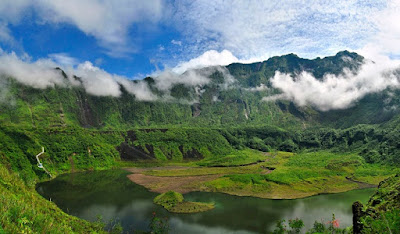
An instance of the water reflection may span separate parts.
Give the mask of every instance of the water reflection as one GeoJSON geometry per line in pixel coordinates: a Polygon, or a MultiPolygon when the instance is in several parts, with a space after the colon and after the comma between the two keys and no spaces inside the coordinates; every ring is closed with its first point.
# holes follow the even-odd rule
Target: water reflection
{"type": "Polygon", "coordinates": [[[223,194],[195,192],[185,195],[185,199],[193,201],[213,202],[217,205],[215,209],[204,213],[190,214],[170,214],[162,208],[153,204],[152,200],[157,194],[147,191],[144,187],[134,184],[126,178],[127,172],[120,170],[90,172],[62,175],[53,180],[38,185],[37,191],[45,197],[55,202],[61,209],[70,214],[94,222],[100,214],[105,222],[114,219],[119,220],[126,231],[137,229],[146,230],[153,211],[162,217],[169,217],[172,233],[260,233],[273,229],[277,220],[282,219],[302,218],[307,227],[311,227],[315,220],[327,222],[331,219],[332,213],[341,221],[340,226],[350,226],[352,221],[351,204],[358,199],[365,202],[372,193],[374,189],[361,190],[338,194],[324,195],[294,200],[270,200],[248,197],[240,197],[223,194]]]}

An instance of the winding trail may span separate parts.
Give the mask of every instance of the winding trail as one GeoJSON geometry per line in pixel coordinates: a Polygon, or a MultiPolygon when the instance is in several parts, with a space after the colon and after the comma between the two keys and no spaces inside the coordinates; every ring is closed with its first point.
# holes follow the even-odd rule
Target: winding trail
{"type": "Polygon", "coordinates": [[[43,165],[40,161],[39,156],[41,156],[44,152],[44,147],[42,147],[42,152],[40,152],[40,153],[36,155],[36,158],[38,163],[38,167],[42,169],[51,177],[53,176],[50,174],[50,173],[43,165]]]}

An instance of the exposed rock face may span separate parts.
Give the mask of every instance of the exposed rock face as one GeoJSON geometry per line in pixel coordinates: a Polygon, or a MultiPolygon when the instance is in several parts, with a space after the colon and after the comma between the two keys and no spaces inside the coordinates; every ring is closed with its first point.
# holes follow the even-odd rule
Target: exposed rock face
{"type": "Polygon", "coordinates": [[[365,212],[363,210],[363,205],[361,204],[362,203],[358,201],[354,203],[353,203],[352,207],[353,217],[353,231],[355,234],[360,233],[361,233],[363,226],[361,222],[361,216],[362,218],[365,214],[365,212]]]}
{"type": "MultiPolygon", "coordinates": [[[[116,148],[120,154],[121,159],[124,160],[132,161],[141,160],[155,159],[154,154],[152,151],[150,153],[144,152],[146,151],[139,146],[129,145],[128,143],[124,142],[122,144],[116,148]]],[[[149,148],[151,147],[152,148],[150,145],[149,148]]]]}
{"type": "Polygon", "coordinates": [[[196,103],[191,106],[192,112],[192,117],[196,117],[200,116],[201,112],[201,105],[198,103],[196,103]]]}

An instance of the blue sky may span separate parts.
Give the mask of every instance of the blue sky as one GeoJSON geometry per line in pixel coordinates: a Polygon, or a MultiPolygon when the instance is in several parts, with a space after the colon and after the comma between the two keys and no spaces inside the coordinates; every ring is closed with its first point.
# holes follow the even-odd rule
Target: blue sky
{"type": "Polygon", "coordinates": [[[335,54],[341,50],[347,49],[362,52],[366,54],[387,53],[394,57],[399,57],[400,14],[398,1],[372,0],[329,1],[323,0],[298,1],[292,0],[285,1],[275,0],[255,1],[251,0],[209,1],[117,0],[36,0],[1,0],[0,5],[0,47],[3,54],[15,53],[19,58],[27,62],[33,62],[43,59],[51,60],[65,67],[75,67],[88,61],[93,65],[109,73],[131,78],[140,78],[166,68],[181,72],[189,68],[210,65],[224,65],[234,62],[244,62],[261,61],[271,56],[293,53],[310,58],[335,54]]]}

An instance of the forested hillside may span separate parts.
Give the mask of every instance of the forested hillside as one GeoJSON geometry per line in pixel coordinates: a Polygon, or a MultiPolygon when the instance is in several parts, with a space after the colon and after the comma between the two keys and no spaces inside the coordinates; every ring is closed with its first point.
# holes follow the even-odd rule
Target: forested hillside
{"type": "MultiPolygon", "coordinates": [[[[161,88],[159,81],[149,77],[141,81],[128,81],[133,83],[146,82],[157,99],[150,101],[144,101],[127,91],[125,85],[120,85],[121,95],[118,97],[93,95],[86,92],[84,87],[72,85],[65,72],[57,67],[57,71],[64,77],[64,85],[57,85],[43,89],[35,88],[19,82],[11,77],[2,76],[2,86],[5,91],[0,106],[1,161],[16,171],[20,171],[26,180],[35,180],[37,175],[42,176],[42,171],[35,167],[35,154],[39,152],[43,145],[46,149],[44,159],[55,174],[65,171],[93,168],[107,168],[114,165],[116,159],[136,160],[151,159],[166,160],[201,159],[209,156],[221,157],[234,151],[249,148],[267,152],[273,150],[291,151],[323,149],[358,152],[368,162],[398,163],[399,142],[400,138],[398,130],[400,94],[399,90],[389,88],[381,92],[367,94],[359,101],[345,109],[322,111],[317,107],[312,105],[300,106],[290,100],[265,100],[265,98],[280,93],[278,89],[272,87],[270,81],[276,71],[295,75],[303,71],[311,73],[318,79],[322,79],[327,74],[339,75],[347,70],[356,74],[365,60],[362,56],[345,51],[334,56],[313,60],[303,59],[293,54],[277,57],[273,57],[266,61],[252,64],[232,64],[226,67],[207,68],[197,71],[196,75],[210,80],[202,85],[193,85],[183,82],[171,82],[169,90],[161,88]]],[[[190,74],[185,74],[180,79],[190,79],[190,74]]],[[[74,75],[74,81],[82,80],[74,75]]]]}
{"type": "MultiPolygon", "coordinates": [[[[328,75],[343,76],[359,73],[366,60],[358,54],[344,51],[334,56],[310,60],[300,58],[293,54],[271,58],[266,61],[252,64],[234,64],[224,67],[210,67],[187,72],[179,76],[170,74],[163,79],[172,82],[163,84],[161,78],[148,77],[140,81],[124,81],[120,83],[118,96],[98,95],[88,92],[82,79],[76,76],[71,77],[59,68],[53,68],[64,78],[63,83],[43,88],[36,88],[8,76],[1,75],[0,117],[0,168],[7,180],[0,180],[0,186],[9,189],[9,183],[15,177],[22,181],[15,182],[24,190],[31,191],[35,183],[50,178],[43,170],[37,167],[36,156],[44,146],[45,152],[41,158],[46,168],[53,176],[67,172],[118,167],[127,162],[194,162],[199,166],[223,166],[228,162],[234,165],[245,165],[264,160],[265,155],[258,152],[306,152],[328,151],[326,159],[331,155],[344,153],[354,155],[349,160],[332,159],[320,170],[330,170],[346,179],[348,173],[365,178],[379,178],[387,176],[386,172],[372,170],[369,164],[391,166],[400,165],[400,112],[400,90],[391,87],[367,93],[345,107],[327,108],[307,103],[303,105],[294,99],[279,98],[283,91],[275,86],[277,71],[294,77],[303,72],[310,74],[320,81],[326,80],[328,75]],[[146,100],[130,91],[131,85],[142,85],[149,96],[146,100]],[[355,154],[357,160],[350,161],[355,154]]],[[[276,178],[272,175],[261,178],[282,184],[286,177],[276,178]]],[[[231,180],[245,181],[242,177],[232,176],[231,180]]],[[[251,173],[244,178],[253,180],[251,173]]],[[[99,228],[85,223],[88,228],[99,228]]],[[[295,175],[297,180],[303,175],[295,175]]],[[[306,87],[301,92],[307,93],[306,87]]]]}

